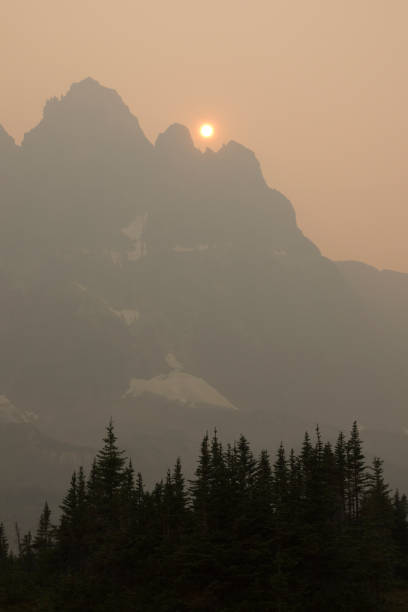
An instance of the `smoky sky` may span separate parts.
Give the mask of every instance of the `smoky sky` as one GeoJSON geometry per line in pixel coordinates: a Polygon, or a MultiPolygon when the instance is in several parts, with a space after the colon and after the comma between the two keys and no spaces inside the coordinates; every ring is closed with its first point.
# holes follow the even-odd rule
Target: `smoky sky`
{"type": "Polygon", "coordinates": [[[45,99],[65,93],[71,83],[89,76],[118,91],[138,119],[147,136],[152,140],[172,122],[182,122],[190,128],[198,146],[204,146],[197,132],[201,121],[212,121],[217,133],[210,146],[216,148],[232,138],[253,149],[261,162],[267,183],[283,191],[294,203],[300,227],[330,258],[363,260],[374,265],[408,271],[408,196],[407,156],[408,150],[408,83],[406,77],[408,2],[401,0],[209,0],[205,2],[188,0],[2,0],[0,6],[0,122],[17,141],[40,120],[45,99]]]}

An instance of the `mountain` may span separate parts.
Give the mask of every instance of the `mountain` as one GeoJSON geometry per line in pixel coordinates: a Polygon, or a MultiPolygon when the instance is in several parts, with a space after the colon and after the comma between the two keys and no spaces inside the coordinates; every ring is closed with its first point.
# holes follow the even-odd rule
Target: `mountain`
{"type": "Polygon", "coordinates": [[[19,150],[13,139],[5,130],[0,124],[0,153],[2,162],[2,166],[7,160],[7,158],[11,158],[19,150]]]}
{"type": "Polygon", "coordinates": [[[204,430],[216,426],[229,437],[245,430],[256,446],[273,445],[293,431],[293,436],[318,422],[333,432],[357,419],[373,444],[382,430],[387,458],[401,478],[401,453],[393,451],[405,441],[406,353],[404,341],[394,350],[399,333],[405,325],[404,310],[398,297],[399,280],[370,284],[369,274],[360,274],[354,265],[327,260],[297,226],[294,208],[284,195],[267,185],[254,153],[232,140],[216,151],[196,149],[187,127],[174,123],[151,144],[118,94],[90,79],[74,84],[65,96],[47,101],[41,123],[26,135],[20,148],[10,145],[13,159],[2,201],[0,253],[0,364],[0,393],[21,410],[39,415],[35,427],[45,435],[71,444],[96,445],[108,417],[113,416],[130,453],[152,479],[179,453],[191,463],[196,444],[204,430]],[[397,309],[400,317],[390,330],[383,313],[397,309]]]}
{"type": "Polygon", "coordinates": [[[19,149],[10,135],[6,131],[0,124],[0,175],[1,197],[2,195],[0,214],[0,240],[3,242],[7,237],[7,232],[10,228],[10,224],[13,214],[13,207],[15,203],[15,194],[17,182],[17,162],[19,149]],[[5,233],[4,229],[8,230],[5,233]]]}
{"type": "Polygon", "coordinates": [[[12,546],[15,547],[15,532],[14,528],[16,521],[22,531],[36,527],[34,521],[38,516],[46,498],[56,512],[67,482],[73,471],[80,463],[89,467],[94,451],[92,449],[58,441],[43,433],[37,427],[38,415],[32,412],[24,412],[18,409],[4,394],[0,399],[0,446],[1,450],[0,473],[0,509],[2,520],[7,526],[12,546]]]}
{"type": "Polygon", "coordinates": [[[408,274],[386,269],[380,270],[372,266],[357,261],[344,261],[335,263],[346,281],[352,286],[364,303],[367,314],[378,326],[389,332],[393,331],[395,336],[401,340],[401,344],[406,345],[408,333],[408,274]],[[382,326],[378,324],[382,318],[382,326]]]}

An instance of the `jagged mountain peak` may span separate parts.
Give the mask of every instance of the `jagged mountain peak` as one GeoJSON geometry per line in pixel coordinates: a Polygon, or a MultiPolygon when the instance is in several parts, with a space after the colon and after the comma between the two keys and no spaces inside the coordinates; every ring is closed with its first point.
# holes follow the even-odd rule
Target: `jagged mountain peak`
{"type": "Polygon", "coordinates": [[[230,140],[220,148],[219,154],[223,155],[236,156],[254,159],[256,160],[256,157],[253,151],[249,149],[249,148],[234,140],[230,140]]]}
{"type": "Polygon", "coordinates": [[[127,150],[142,149],[147,152],[152,150],[152,145],[145,135],[140,127],[138,119],[133,115],[118,93],[113,89],[105,87],[93,78],[88,78],[72,84],[67,93],[59,98],[55,96],[46,102],[43,113],[43,118],[37,126],[25,135],[23,142],[23,150],[53,148],[58,144],[58,149],[69,143],[75,143],[81,147],[92,145],[109,148],[113,151],[117,148],[127,150]]]}
{"type": "Polygon", "coordinates": [[[95,109],[95,105],[106,108],[106,110],[111,110],[118,109],[125,110],[130,114],[129,108],[125,104],[116,90],[104,86],[90,76],[80,81],[73,83],[65,96],[60,99],[66,104],[75,104],[79,106],[91,107],[95,109]]]}
{"type": "Polygon", "coordinates": [[[251,184],[256,183],[265,185],[260,164],[254,152],[238,142],[234,140],[230,140],[227,144],[223,145],[217,154],[218,160],[222,162],[223,170],[226,174],[232,174],[238,182],[242,181],[251,184]]]}
{"type": "Polygon", "coordinates": [[[179,123],[175,123],[171,125],[163,132],[158,135],[155,145],[156,153],[163,155],[168,155],[172,156],[190,154],[196,154],[200,152],[195,147],[189,129],[185,126],[179,123]]]}
{"type": "Polygon", "coordinates": [[[36,421],[38,417],[35,413],[29,412],[25,412],[19,409],[4,395],[0,395],[0,424],[9,423],[32,423],[36,421]]]}
{"type": "Polygon", "coordinates": [[[256,166],[260,168],[259,162],[254,152],[250,149],[234,140],[230,140],[219,149],[217,156],[222,159],[240,163],[247,165],[252,165],[256,166]]]}
{"type": "Polygon", "coordinates": [[[100,89],[111,91],[117,95],[118,95],[116,91],[103,85],[98,81],[92,77],[88,76],[80,81],[72,83],[70,90],[77,89],[100,89]]]}
{"type": "Polygon", "coordinates": [[[7,132],[1,124],[0,125],[0,151],[5,151],[7,152],[15,150],[18,148],[14,140],[7,132]]]}

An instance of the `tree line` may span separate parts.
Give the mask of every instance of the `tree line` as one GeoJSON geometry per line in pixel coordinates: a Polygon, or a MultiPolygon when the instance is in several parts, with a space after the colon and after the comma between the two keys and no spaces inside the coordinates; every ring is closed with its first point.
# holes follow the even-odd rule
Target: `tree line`
{"type": "Polygon", "coordinates": [[[56,525],[46,502],[35,534],[20,534],[17,528],[18,552],[10,551],[4,527],[0,524],[0,609],[45,611],[224,612],[366,611],[387,610],[386,595],[396,584],[408,584],[408,505],[406,496],[390,490],[383,477],[383,462],[378,458],[367,466],[357,424],[353,424],[349,437],[340,432],[335,445],[324,441],[318,428],[312,440],[306,433],[299,453],[280,446],[272,459],[265,449],[256,457],[244,435],[232,445],[223,446],[216,431],[202,440],[194,478],[189,482],[184,478],[180,459],[150,491],[118,445],[112,422],[108,425],[103,447],[97,455],[87,476],[81,467],[73,475],[56,525]]]}

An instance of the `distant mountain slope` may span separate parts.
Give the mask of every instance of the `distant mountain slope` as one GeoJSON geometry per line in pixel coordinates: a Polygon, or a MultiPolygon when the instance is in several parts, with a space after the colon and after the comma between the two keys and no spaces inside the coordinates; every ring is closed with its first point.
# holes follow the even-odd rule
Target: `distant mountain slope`
{"type": "Polygon", "coordinates": [[[383,316],[389,329],[394,329],[398,335],[408,336],[408,274],[385,269],[381,270],[360,262],[350,261],[335,262],[337,266],[348,283],[352,285],[354,289],[365,302],[367,310],[371,312],[374,319],[383,316]]]}
{"type": "Polygon", "coordinates": [[[82,464],[88,469],[94,453],[93,449],[60,442],[44,434],[33,423],[10,421],[5,422],[2,418],[2,408],[0,403],[0,513],[1,519],[6,525],[11,544],[15,549],[15,523],[17,522],[23,534],[27,529],[36,530],[36,523],[46,498],[53,509],[55,518],[59,512],[58,505],[74,469],[82,464]]]}

